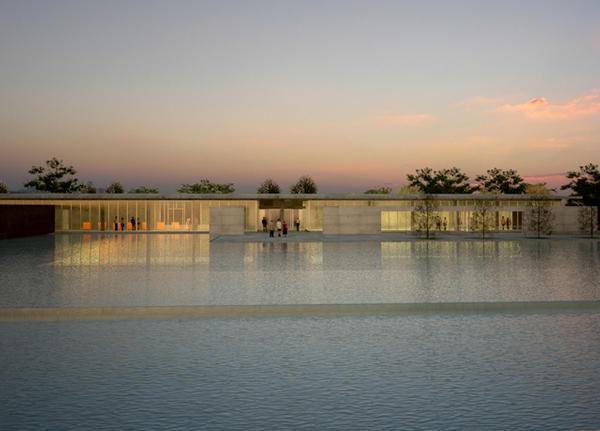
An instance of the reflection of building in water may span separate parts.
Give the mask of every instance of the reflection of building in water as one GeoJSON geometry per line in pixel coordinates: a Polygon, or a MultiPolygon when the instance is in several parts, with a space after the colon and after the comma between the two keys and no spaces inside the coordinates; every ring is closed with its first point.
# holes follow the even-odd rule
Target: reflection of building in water
{"type": "Polygon", "coordinates": [[[153,265],[196,265],[209,264],[209,240],[208,235],[135,235],[88,234],[81,236],[59,235],[55,237],[54,265],[61,266],[100,266],[153,265]]]}
{"type": "Polygon", "coordinates": [[[382,262],[405,259],[420,258],[457,258],[463,255],[487,257],[516,258],[522,256],[521,245],[518,241],[489,241],[480,240],[458,241],[427,241],[415,240],[416,241],[381,242],[381,254],[382,262]]]}
{"type": "Polygon", "coordinates": [[[554,232],[559,233],[577,232],[577,207],[566,206],[566,200],[557,196],[505,195],[436,195],[432,196],[414,195],[241,195],[180,195],[160,196],[124,194],[120,195],[84,194],[63,195],[9,194],[0,196],[0,205],[50,205],[55,207],[55,231],[97,231],[116,232],[127,231],[192,232],[238,233],[262,230],[262,220],[286,220],[291,232],[295,231],[295,221],[299,221],[301,230],[320,231],[333,234],[352,233],[411,232],[416,230],[415,216],[424,199],[430,199],[436,204],[431,215],[434,219],[433,231],[464,232],[473,230],[472,222],[477,209],[483,204],[490,215],[489,230],[499,232],[519,232],[523,230],[525,216],[532,205],[542,202],[556,212],[554,232]]]}

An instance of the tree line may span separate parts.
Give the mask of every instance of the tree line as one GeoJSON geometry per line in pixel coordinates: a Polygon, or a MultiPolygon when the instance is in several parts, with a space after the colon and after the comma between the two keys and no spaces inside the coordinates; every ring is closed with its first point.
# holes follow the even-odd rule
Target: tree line
{"type": "MultiPolygon", "coordinates": [[[[436,170],[426,167],[406,175],[408,184],[399,191],[403,193],[442,194],[465,194],[474,192],[500,194],[520,194],[525,193],[538,195],[549,194],[552,190],[546,188],[545,183],[528,185],[516,170],[493,168],[475,177],[473,183],[469,181],[470,177],[457,167],[436,170]]],[[[28,172],[34,178],[24,183],[25,187],[41,192],[58,193],[124,193],[125,189],[120,182],[114,181],[104,189],[97,189],[92,182],[81,183],[76,176],[78,171],[55,157],[46,161],[45,165],[33,166],[28,172]]],[[[575,196],[580,196],[582,205],[600,208],[600,171],[597,164],[590,163],[567,173],[568,183],[561,186],[562,190],[571,189],[575,196]]],[[[177,193],[220,194],[234,193],[235,188],[233,183],[214,183],[207,179],[203,179],[196,183],[183,184],[178,188],[177,193]]],[[[317,184],[309,175],[303,175],[289,189],[291,194],[313,194],[318,192],[317,184]]],[[[257,189],[258,194],[277,194],[281,192],[280,186],[271,178],[267,178],[257,189]]],[[[128,193],[160,193],[158,188],[142,186],[129,189],[128,193]]],[[[391,187],[382,186],[366,190],[365,194],[392,194],[391,187]]],[[[0,182],[0,193],[8,193],[6,185],[0,182]]]]}

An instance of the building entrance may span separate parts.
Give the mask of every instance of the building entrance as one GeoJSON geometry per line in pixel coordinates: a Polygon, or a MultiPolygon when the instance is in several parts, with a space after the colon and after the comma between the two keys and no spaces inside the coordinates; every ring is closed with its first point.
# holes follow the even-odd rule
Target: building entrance
{"type": "Polygon", "coordinates": [[[279,219],[282,223],[287,221],[289,232],[296,231],[295,221],[299,221],[300,225],[298,230],[305,230],[304,209],[303,202],[301,201],[285,199],[261,199],[259,202],[258,219],[257,226],[258,230],[262,230],[263,226],[263,219],[266,220],[267,225],[271,222],[276,223],[279,219]]]}

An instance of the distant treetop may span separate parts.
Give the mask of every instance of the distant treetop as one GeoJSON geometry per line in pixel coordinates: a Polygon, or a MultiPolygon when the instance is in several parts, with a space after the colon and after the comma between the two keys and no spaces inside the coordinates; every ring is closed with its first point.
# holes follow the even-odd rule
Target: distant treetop
{"type": "Polygon", "coordinates": [[[485,192],[508,194],[521,194],[525,192],[526,184],[521,176],[514,169],[504,170],[495,168],[487,170],[486,174],[481,174],[475,177],[477,184],[473,189],[485,192]]]}
{"type": "Polygon", "coordinates": [[[144,186],[138,186],[138,187],[131,189],[130,189],[128,193],[137,194],[158,194],[160,189],[156,188],[152,188],[144,186]]]}
{"type": "Polygon", "coordinates": [[[182,184],[180,188],[178,189],[178,193],[203,194],[226,194],[233,193],[235,190],[233,183],[220,184],[211,182],[207,179],[203,179],[199,181],[201,182],[190,184],[182,184]]]}
{"type": "Polygon", "coordinates": [[[293,194],[313,194],[317,193],[317,188],[316,184],[313,179],[309,176],[305,175],[300,177],[296,183],[290,187],[290,192],[293,194]]]}
{"type": "Polygon", "coordinates": [[[54,193],[73,193],[78,192],[81,186],[78,180],[75,176],[77,172],[73,167],[65,165],[62,161],[55,157],[45,162],[45,166],[32,166],[28,173],[36,177],[23,185],[28,188],[32,188],[38,191],[54,193]]]}
{"type": "Polygon", "coordinates": [[[390,194],[392,190],[390,187],[384,186],[381,186],[366,190],[364,193],[367,194],[390,194]]]}
{"type": "Polygon", "coordinates": [[[257,189],[257,193],[262,194],[276,194],[280,193],[280,188],[278,184],[273,180],[270,178],[266,178],[263,182],[257,189]]]}
{"type": "Polygon", "coordinates": [[[106,188],[105,192],[111,194],[120,194],[124,193],[124,189],[120,182],[116,181],[114,182],[113,182],[106,188]]]}
{"type": "Polygon", "coordinates": [[[425,168],[417,169],[414,174],[407,174],[408,185],[417,189],[426,194],[444,194],[467,193],[471,193],[471,185],[468,183],[469,177],[456,167],[444,169],[437,171],[425,166],[425,168]]]}

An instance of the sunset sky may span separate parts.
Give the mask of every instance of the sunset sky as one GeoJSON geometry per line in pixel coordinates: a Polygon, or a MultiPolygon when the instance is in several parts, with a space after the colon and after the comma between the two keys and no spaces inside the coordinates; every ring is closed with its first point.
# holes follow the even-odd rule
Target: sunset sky
{"type": "Polygon", "coordinates": [[[157,186],[164,192],[174,192],[178,185],[206,178],[221,182],[234,182],[239,192],[252,192],[266,176],[286,187],[302,174],[312,175],[323,191],[361,191],[377,185],[402,186],[406,174],[419,167],[460,167],[473,177],[491,167],[514,168],[531,181],[547,181],[554,186],[564,183],[564,173],[588,162],[600,163],[600,1],[401,2],[351,1],[56,1],[0,0],[0,178],[14,190],[21,188],[30,167],[55,156],[78,168],[80,179],[101,186],[118,179],[128,188],[137,185],[157,186]]]}

